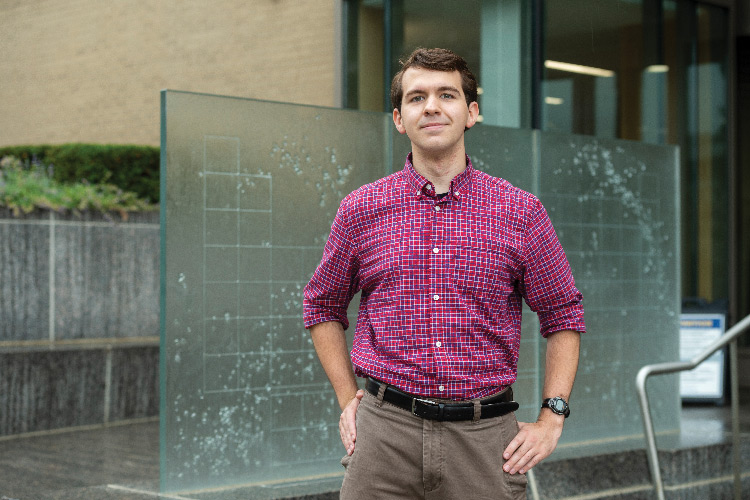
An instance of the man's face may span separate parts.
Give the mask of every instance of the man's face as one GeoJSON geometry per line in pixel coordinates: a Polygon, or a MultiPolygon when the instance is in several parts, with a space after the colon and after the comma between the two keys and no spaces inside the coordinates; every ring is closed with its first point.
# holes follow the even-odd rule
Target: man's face
{"type": "Polygon", "coordinates": [[[463,153],[464,145],[463,141],[465,128],[469,128],[475,124],[478,114],[478,104],[474,102],[467,106],[461,83],[461,77],[458,71],[448,72],[431,70],[420,68],[408,68],[402,76],[403,95],[400,112],[394,108],[393,115],[394,122],[400,133],[406,133],[411,141],[414,154],[441,155],[456,153],[463,153]]]}

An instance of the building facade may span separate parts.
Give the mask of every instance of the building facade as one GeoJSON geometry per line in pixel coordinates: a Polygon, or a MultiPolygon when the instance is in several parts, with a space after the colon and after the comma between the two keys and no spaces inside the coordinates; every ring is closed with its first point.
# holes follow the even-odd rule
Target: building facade
{"type": "Polygon", "coordinates": [[[326,106],[336,106],[338,2],[327,0],[281,1],[277,0],[157,2],[130,0],[104,3],[93,0],[45,0],[32,2],[10,1],[0,3],[0,139],[0,145],[39,144],[77,142],[159,145],[159,92],[164,88],[326,106]]]}
{"type": "Polygon", "coordinates": [[[477,72],[481,88],[480,105],[483,123],[680,146],[681,156],[681,289],[687,304],[711,303],[727,312],[730,325],[750,312],[750,232],[742,229],[750,226],[750,152],[742,137],[750,131],[747,63],[750,52],[750,11],[745,0],[578,0],[560,3],[553,0],[288,0],[153,2],[126,0],[105,4],[91,0],[21,2],[16,0],[0,3],[0,145],[78,142],[159,144],[159,89],[169,89],[386,112],[389,81],[401,57],[417,46],[443,46],[464,55],[477,72]]]}

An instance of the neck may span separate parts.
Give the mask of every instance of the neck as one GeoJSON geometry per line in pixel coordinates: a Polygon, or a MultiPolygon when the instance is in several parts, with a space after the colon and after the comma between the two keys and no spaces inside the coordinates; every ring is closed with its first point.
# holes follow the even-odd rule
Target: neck
{"type": "Polygon", "coordinates": [[[436,156],[426,155],[413,148],[412,155],[412,164],[415,170],[433,184],[437,193],[449,192],[451,180],[464,171],[466,168],[465,150],[457,151],[452,154],[444,156],[436,156]]]}

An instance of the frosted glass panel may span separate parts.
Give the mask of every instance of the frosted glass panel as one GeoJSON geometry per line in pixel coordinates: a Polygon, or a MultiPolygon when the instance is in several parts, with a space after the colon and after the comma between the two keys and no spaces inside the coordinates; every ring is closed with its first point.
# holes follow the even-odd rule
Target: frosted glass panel
{"type": "Polygon", "coordinates": [[[339,410],[301,319],[302,290],[318,262],[340,199],[354,189],[388,173],[386,116],[166,91],[164,98],[166,167],[163,179],[166,183],[164,238],[166,257],[164,275],[166,299],[164,303],[162,438],[162,490],[175,491],[341,472],[341,450],[337,425],[339,410]]]}
{"type": "MultiPolygon", "coordinates": [[[[582,414],[566,423],[563,443],[641,434],[642,430],[634,384],[638,369],[648,363],[678,360],[679,281],[677,248],[678,236],[677,148],[613,140],[605,140],[588,137],[540,133],[540,198],[546,206],[572,267],[577,285],[584,295],[585,315],[588,331],[582,340],[582,356],[571,404],[582,414]]],[[[669,376],[653,380],[649,387],[658,431],[679,429],[678,378],[669,376]]]]}
{"type": "MultiPolygon", "coordinates": [[[[355,112],[168,91],[162,94],[162,351],[161,470],[162,491],[191,492],[191,498],[234,498],[239,487],[243,498],[266,498],[284,492],[298,494],[335,489],[343,474],[337,425],[339,408],[302,323],[302,290],[317,265],[340,199],[356,188],[402,167],[410,146],[407,138],[394,131],[390,114],[355,112]]],[[[540,196],[556,226],[583,294],[589,331],[583,339],[581,367],[572,402],[573,414],[563,435],[563,449],[593,440],[618,442],[642,433],[634,396],[634,374],[644,363],[677,359],[678,318],[676,151],[670,148],[481,125],[466,133],[467,150],[476,167],[540,196]]],[[[519,376],[514,390],[521,405],[518,419],[533,420],[538,413],[545,345],[535,315],[525,310],[519,376]]],[[[676,425],[679,403],[676,379],[661,378],[651,387],[657,428],[669,431],[676,425]]],[[[358,308],[356,302],[349,309],[352,325],[358,308]]]]}
{"type": "MultiPolygon", "coordinates": [[[[536,189],[536,170],[534,165],[533,138],[531,131],[493,126],[484,125],[471,129],[465,136],[466,149],[476,168],[496,177],[504,178],[517,187],[534,193],[536,189]]],[[[523,310],[521,344],[519,354],[518,377],[514,387],[514,395],[520,406],[516,416],[520,421],[534,421],[538,414],[541,391],[539,353],[541,338],[539,334],[539,324],[537,316],[524,305],[523,310]]]]}

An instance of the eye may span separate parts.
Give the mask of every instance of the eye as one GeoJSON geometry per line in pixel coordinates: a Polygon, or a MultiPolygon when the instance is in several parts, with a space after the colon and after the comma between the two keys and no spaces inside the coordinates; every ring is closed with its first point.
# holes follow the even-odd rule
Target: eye
{"type": "Polygon", "coordinates": [[[419,102],[423,100],[424,100],[424,96],[414,96],[411,100],[411,102],[419,102]]]}
{"type": "Polygon", "coordinates": [[[453,99],[456,97],[452,94],[448,93],[443,93],[441,97],[447,99],[453,99]]]}

